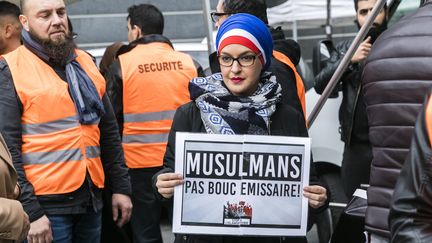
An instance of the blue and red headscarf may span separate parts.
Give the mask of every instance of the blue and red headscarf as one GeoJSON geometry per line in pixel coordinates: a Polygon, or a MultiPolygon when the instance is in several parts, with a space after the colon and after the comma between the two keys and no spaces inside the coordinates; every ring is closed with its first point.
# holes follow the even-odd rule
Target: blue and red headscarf
{"type": "Polygon", "coordinates": [[[255,54],[260,54],[259,59],[263,65],[263,69],[266,70],[270,65],[273,48],[273,42],[271,34],[266,24],[256,17],[249,14],[242,13],[238,14],[235,14],[226,19],[219,28],[216,38],[216,46],[218,54],[226,46],[232,44],[239,44],[251,49],[255,54]]]}

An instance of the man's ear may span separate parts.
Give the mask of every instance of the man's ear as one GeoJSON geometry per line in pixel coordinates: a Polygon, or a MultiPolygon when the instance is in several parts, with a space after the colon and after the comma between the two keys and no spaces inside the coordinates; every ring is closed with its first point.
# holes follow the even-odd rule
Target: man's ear
{"type": "Polygon", "coordinates": [[[20,14],[19,19],[21,23],[23,28],[27,31],[29,31],[29,24],[28,19],[25,15],[21,15],[20,14]]]}
{"type": "Polygon", "coordinates": [[[140,27],[136,25],[133,26],[133,32],[136,40],[137,39],[138,39],[142,37],[142,32],[140,27]]]}
{"type": "Polygon", "coordinates": [[[11,24],[6,24],[5,28],[4,29],[4,37],[8,39],[9,38],[12,36],[13,32],[13,30],[14,26],[11,24]]]}

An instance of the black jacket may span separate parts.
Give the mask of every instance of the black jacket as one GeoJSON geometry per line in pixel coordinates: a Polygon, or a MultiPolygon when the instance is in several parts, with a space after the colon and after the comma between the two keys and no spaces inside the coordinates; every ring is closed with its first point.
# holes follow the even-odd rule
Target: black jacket
{"type": "MultiPolygon", "coordinates": [[[[156,183],[157,176],[162,173],[173,172],[175,163],[175,135],[177,131],[183,132],[206,133],[205,128],[201,119],[200,112],[194,101],[181,106],[177,109],[169,136],[167,147],[164,159],[164,169],[153,177],[153,186],[160,200],[163,197],[157,192],[156,183]]],[[[271,118],[270,135],[307,137],[308,135],[303,115],[295,110],[291,107],[283,104],[279,104],[275,112],[271,118]]],[[[281,238],[277,237],[245,237],[219,236],[176,235],[176,242],[212,242],[216,243],[223,242],[269,242],[280,242],[281,238]]],[[[326,186],[319,181],[314,168],[313,163],[311,163],[310,180],[311,185],[318,185],[326,186]]],[[[309,208],[309,224],[314,221],[313,217],[319,212],[323,210],[328,206],[328,202],[320,208],[316,209],[309,208]]],[[[306,242],[305,238],[288,238],[286,242],[306,242]]]]}
{"type": "Polygon", "coordinates": [[[391,200],[396,182],[409,150],[414,127],[417,117],[421,110],[424,98],[432,86],[432,49],[429,45],[432,41],[432,28],[428,28],[432,23],[432,1],[428,4],[402,19],[387,30],[377,39],[367,60],[363,75],[363,90],[370,129],[369,136],[372,147],[373,157],[371,168],[370,185],[368,189],[368,205],[365,222],[366,230],[384,237],[390,237],[388,221],[391,200]]]}
{"type": "Polygon", "coordinates": [[[407,159],[402,169],[394,191],[389,218],[389,222],[391,231],[391,238],[392,242],[406,242],[427,243],[432,242],[432,163],[431,157],[432,153],[431,146],[431,139],[428,133],[432,128],[427,126],[426,117],[430,120],[432,117],[432,113],[426,113],[426,105],[417,121],[411,146],[407,159]]]}
{"type": "MultiPolygon", "coordinates": [[[[273,57],[272,56],[270,67],[268,71],[270,71],[275,75],[278,82],[281,86],[282,90],[282,96],[281,103],[290,105],[298,111],[303,114],[303,110],[298,95],[297,91],[296,78],[294,73],[292,69],[285,64],[273,57]]],[[[289,39],[285,39],[284,33],[280,27],[276,28],[272,28],[270,29],[273,39],[274,50],[278,51],[282,53],[289,58],[294,65],[297,66],[300,60],[301,56],[301,51],[300,47],[298,43],[294,41],[289,39]]],[[[220,67],[217,56],[217,52],[213,52],[209,57],[210,68],[212,73],[216,73],[220,72],[220,67]]]]}
{"type": "MultiPolygon", "coordinates": [[[[118,123],[120,134],[122,134],[123,130],[123,80],[121,66],[118,58],[116,58],[110,66],[108,70],[105,74],[105,78],[107,83],[107,93],[113,106],[114,112],[118,123]]],[[[121,55],[130,51],[138,45],[152,43],[157,42],[166,43],[172,46],[170,40],[163,36],[154,34],[155,35],[147,35],[130,43],[129,45],[122,46],[119,50],[116,55],[117,57],[121,55]]],[[[198,62],[191,57],[196,67],[198,76],[203,78],[204,73],[202,68],[198,62]]]]}
{"type": "MultiPolygon", "coordinates": [[[[35,196],[33,187],[26,178],[21,157],[22,131],[21,122],[21,118],[23,111],[23,106],[16,92],[9,68],[5,60],[0,57],[0,131],[3,135],[11,153],[14,165],[17,171],[22,192],[20,199],[25,210],[29,217],[31,222],[37,220],[45,214],[76,214],[85,213],[89,211],[99,211],[102,207],[101,189],[98,189],[92,182],[88,175],[82,186],[74,192],[64,194],[41,196],[35,196]]],[[[102,99],[106,113],[101,119],[99,124],[101,157],[106,179],[106,185],[115,193],[131,195],[131,188],[128,173],[126,168],[117,125],[111,104],[106,94],[105,94],[102,99]]],[[[66,81],[66,74],[64,68],[59,68],[53,68],[62,79],[66,81]]]]}
{"type": "MultiPolygon", "coordinates": [[[[361,77],[363,69],[361,64],[350,64],[342,76],[334,91],[332,92],[336,92],[342,91],[343,97],[339,112],[339,117],[341,138],[348,146],[354,139],[356,142],[369,143],[368,136],[368,124],[364,101],[361,91],[361,77]]],[[[335,46],[335,51],[331,52],[331,55],[324,68],[315,76],[315,89],[318,94],[322,94],[322,93],[328,84],[332,76],[341,62],[344,56],[348,50],[353,40],[347,40],[339,43],[335,46]]]]}

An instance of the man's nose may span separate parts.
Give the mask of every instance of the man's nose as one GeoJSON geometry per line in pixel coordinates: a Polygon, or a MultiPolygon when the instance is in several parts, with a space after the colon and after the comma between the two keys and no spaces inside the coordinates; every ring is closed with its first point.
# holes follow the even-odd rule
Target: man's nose
{"type": "Polygon", "coordinates": [[[62,18],[56,13],[53,14],[52,23],[54,25],[60,25],[62,21],[62,18]]]}

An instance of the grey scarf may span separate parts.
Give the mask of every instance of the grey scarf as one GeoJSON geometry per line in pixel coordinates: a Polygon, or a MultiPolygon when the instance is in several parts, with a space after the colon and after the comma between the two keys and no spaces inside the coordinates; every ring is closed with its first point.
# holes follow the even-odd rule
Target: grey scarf
{"type": "Polygon", "coordinates": [[[261,78],[258,89],[253,95],[246,97],[242,97],[231,94],[224,84],[221,73],[217,73],[205,78],[193,78],[189,84],[189,89],[191,97],[195,102],[200,111],[202,120],[206,129],[207,133],[218,134],[244,134],[269,135],[269,124],[270,118],[275,111],[276,105],[279,101],[281,97],[281,86],[276,81],[275,76],[271,76],[271,73],[264,73],[261,78]]]}

